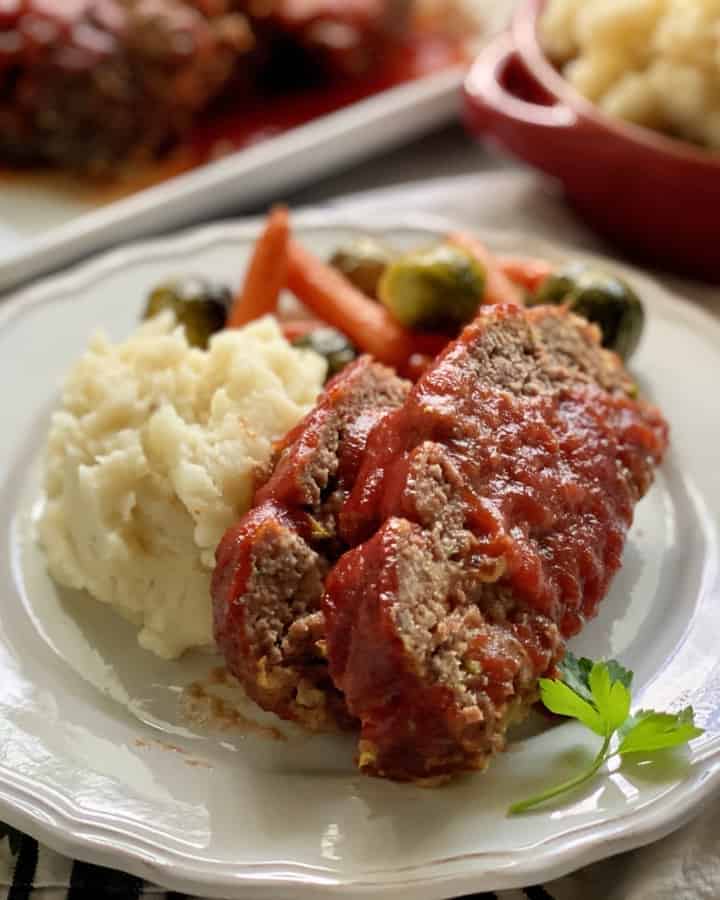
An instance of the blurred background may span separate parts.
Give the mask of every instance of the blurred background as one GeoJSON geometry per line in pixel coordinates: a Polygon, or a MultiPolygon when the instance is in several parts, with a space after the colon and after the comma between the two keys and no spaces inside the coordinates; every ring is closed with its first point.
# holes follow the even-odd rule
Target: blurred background
{"type": "Polygon", "coordinates": [[[278,196],[296,203],[317,203],[357,191],[442,177],[509,171],[543,173],[532,184],[562,194],[576,214],[610,245],[640,261],[699,279],[716,280],[714,232],[720,222],[720,172],[715,151],[720,144],[720,12],[707,0],[281,0],[15,0],[0,4],[0,286],[35,273],[40,263],[8,270],[29,252],[27,241],[48,252],[47,265],[55,265],[110,243],[216,216],[258,210],[278,196]],[[122,201],[143,195],[142,210],[122,201]],[[102,220],[87,215],[111,207],[102,220]]]}

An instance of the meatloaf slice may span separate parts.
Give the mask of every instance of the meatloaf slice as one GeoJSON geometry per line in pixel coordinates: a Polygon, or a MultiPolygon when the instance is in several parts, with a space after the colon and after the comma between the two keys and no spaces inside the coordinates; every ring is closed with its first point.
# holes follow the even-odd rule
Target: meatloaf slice
{"type": "Polygon", "coordinates": [[[668,429],[657,410],[630,398],[634,388],[617,357],[601,349],[595,328],[559,308],[485,308],[414,387],[403,406],[383,419],[372,432],[355,485],[340,515],[340,532],[347,543],[374,535],[342,556],[328,577],[323,605],[331,676],[362,727],[359,764],[364,771],[397,779],[426,780],[485,766],[492,754],[503,746],[507,727],[535,698],[538,677],[553,671],[566,642],[596,610],[617,568],[635,503],[646,491],[666,446],[668,429]]]}
{"type": "Polygon", "coordinates": [[[324,576],[345,547],[337,536],[336,515],[354,482],[368,435],[377,422],[403,402],[409,390],[408,382],[364,356],[331,381],[312,412],[282,442],[272,476],[256,493],[253,509],[225,535],[218,548],[212,587],[215,635],[231,672],[242,682],[250,696],[264,708],[316,731],[351,725],[342,695],[333,685],[327,669],[323,615],[320,608],[324,576]]]}

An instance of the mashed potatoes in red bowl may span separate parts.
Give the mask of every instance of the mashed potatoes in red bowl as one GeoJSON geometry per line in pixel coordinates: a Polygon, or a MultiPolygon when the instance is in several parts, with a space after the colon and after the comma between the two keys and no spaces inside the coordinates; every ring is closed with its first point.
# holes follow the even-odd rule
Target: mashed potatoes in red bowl
{"type": "MultiPolygon", "coordinates": [[[[521,159],[560,180],[570,201],[583,217],[601,233],[649,263],[720,282],[717,241],[720,230],[720,152],[620,117],[627,105],[618,107],[617,116],[611,103],[593,102],[577,90],[583,86],[566,67],[567,79],[548,57],[541,43],[541,18],[549,3],[545,0],[529,0],[518,9],[510,32],[497,38],[480,56],[469,73],[464,87],[466,120],[472,132],[489,137],[521,159]]],[[[633,38],[638,47],[648,47],[653,23],[646,19],[633,38]]],[[[631,19],[617,34],[618,48],[632,25],[631,19]]],[[[623,73],[613,73],[619,82],[623,73]]]]}

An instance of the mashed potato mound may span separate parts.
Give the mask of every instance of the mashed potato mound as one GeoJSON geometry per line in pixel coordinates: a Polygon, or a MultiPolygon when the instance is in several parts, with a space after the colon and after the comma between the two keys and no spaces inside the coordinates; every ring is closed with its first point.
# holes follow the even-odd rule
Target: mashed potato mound
{"type": "Polygon", "coordinates": [[[225,530],[250,506],[255,471],[269,461],[273,444],[308,411],[322,387],[326,362],[313,352],[294,349],[284,340],[274,319],[268,317],[241,330],[226,330],[213,338],[207,351],[191,348],[169,312],[145,323],[127,342],[114,346],[102,335],[95,336],[65,382],[61,408],[52,418],[46,461],[46,506],[39,525],[40,540],[46,549],[50,573],[62,584],[87,591],[140,627],[139,644],[168,659],[189,648],[213,645],[209,587],[215,548],[225,530]]]}
{"type": "Polygon", "coordinates": [[[563,74],[578,90],[607,113],[715,149],[720,147],[720,0],[550,0],[541,22],[541,39],[548,56],[563,68],[563,74]]]}

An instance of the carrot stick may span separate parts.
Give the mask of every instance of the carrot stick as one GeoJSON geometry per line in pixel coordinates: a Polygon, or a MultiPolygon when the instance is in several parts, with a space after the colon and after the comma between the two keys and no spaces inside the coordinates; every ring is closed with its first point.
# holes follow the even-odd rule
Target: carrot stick
{"type": "Polygon", "coordinates": [[[515,284],[534,293],[551,273],[555,270],[549,262],[538,258],[506,256],[498,256],[497,260],[500,271],[504,274],[515,284]]]}
{"type": "Polygon", "coordinates": [[[478,238],[466,232],[454,232],[447,236],[449,242],[463,249],[475,257],[484,266],[486,273],[486,282],[484,302],[488,304],[511,303],[522,305],[523,301],[522,293],[511,281],[501,269],[496,258],[478,238]]]}
{"type": "Polygon", "coordinates": [[[330,325],[345,333],[358,348],[373,355],[377,360],[393,366],[403,366],[414,353],[436,354],[449,339],[438,334],[417,334],[408,331],[393,319],[384,307],[369,298],[352,285],[341,273],[324,263],[292,238],[288,245],[288,287],[307,308],[330,325]]]}
{"type": "Polygon", "coordinates": [[[242,288],[235,297],[227,322],[227,327],[241,327],[258,318],[275,310],[280,292],[286,286],[287,272],[287,251],[289,236],[289,217],[287,207],[277,206],[270,211],[264,230],[257,240],[242,288]]]}

